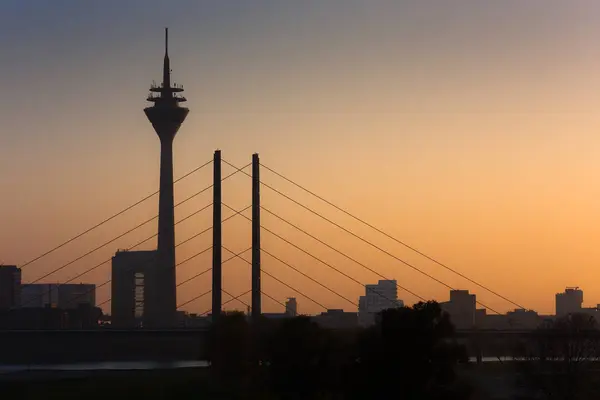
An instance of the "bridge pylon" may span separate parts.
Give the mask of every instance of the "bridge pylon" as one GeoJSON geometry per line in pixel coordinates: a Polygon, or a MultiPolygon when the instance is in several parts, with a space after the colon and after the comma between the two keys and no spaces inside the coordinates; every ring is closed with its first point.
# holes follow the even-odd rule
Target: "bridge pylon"
{"type": "Polygon", "coordinates": [[[254,322],[258,321],[262,312],[261,311],[261,244],[260,235],[261,231],[260,218],[260,179],[259,177],[260,163],[258,154],[253,154],[252,159],[252,278],[252,297],[251,301],[252,311],[252,318],[254,322]]]}
{"type": "Polygon", "coordinates": [[[212,272],[212,318],[213,322],[221,315],[222,311],[222,213],[221,160],[221,151],[217,149],[214,153],[213,166],[213,225],[212,272]]]}
{"type": "MultiPolygon", "coordinates": [[[[217,149],[214,153],[213,166],[213,210],[212,281],[212,313],[211,317],[213,323],[222,313],[222,198],[222,177],[221,168],[222,164],[221,151],[217,149]]],[[[259,175],[260,163],[258,154],[252,154],[252,207],[252,240],[251,302],[249,312],[254,322],[258,321],[262,313],[261,308],[261,298],[262,294],[261,285],[261,235],[260,213],[261,209],[260,202],[260,180],[259,175]]]]}

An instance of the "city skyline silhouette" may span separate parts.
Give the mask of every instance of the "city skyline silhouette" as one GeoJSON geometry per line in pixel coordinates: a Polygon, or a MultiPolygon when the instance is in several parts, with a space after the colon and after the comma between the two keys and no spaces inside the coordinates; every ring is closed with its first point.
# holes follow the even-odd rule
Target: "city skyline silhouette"
{"type": "MultiPolygon", "coordinates": [[[[407,43],[405,31],[425,33],[413,24],[395,31],[387,18],[379,29],[362,6],[354,5],[331,17],[340,33],[348,35],[360,20],[371,29],[357,41],[341,38],[355,47],[336,47],[336,36],[320,45],[317,39],[333,6],[317,6],[322,13],[287,4],[274,7],[271,24],[262,29],[235,24],[235,16],[246,11],[243,7],[198,6],[187,18],[221,17],[226,29],[211,25],[195,30],[182,23],[169,24],[178,38],[170,50],[177,64],[172,80],[184,82],[195,112],[186,123],[185,134],[175,142],[175,179],[211,158],[213,149],[223,149],[223,157],[239,168],[249,163],[251,153],[260,152],[263,163],[466,275],[541,314],[552,314],[554,295],[568,286],[584,287],[587,306],[600,302],[600,288],[586,284],[597,279],[596,265],[600,258],[592,239],[598,233],[594,155],[600,146],[594,134],[600,125],[593,90],[599,83],[591,36],[571,31],[570,16],[593,12],[594,4],[571,11],[553,35],[545,25],[555,20],[552,13],[541,17],[533,35],[525,36],[527,24],[517,16],[511,17],[519,33],[499,41],[483,25],[493,17],[473,5],[468,13],[475,21],[437,14],[425,6],[386,6],[438,24],[438,29],[466,27],[452,38],[470,39],[461,45],[424,35],[425,44],[407,43]],[[478,76],[485,63],[480,50],[493,43],[490,53],[507,68],[478,76]],[[315,26],[311,35],[297,25],[286,26],[293,16],[315,26]],[[552,60],[562,60],[555,72],[541,69],[552,60]],[[285,47],[291,45],[298,58],[286,58],[285,47]],[[478,90],[460,91],[467,83],[478,90]],[[568,50],[575,40],[579,50],[568,50]],[[489,34],[475,40],[476,33],[489,34]],[[398,41],[400,50],[390,51],[398,41]]],[[[0,220],[10,228],[0,235],[0,263],[20,265],[158,188],[156,142],[141,111],[140,96],[159,71],[161,27],[118,22],[116,31],[85,44],[106,17],[75,8],[85,22],[58,28],[60,16],[50,13],[53,28],[43,35],[42,27],[19,39],[7,52],[14,64],[2,80],[16,97],[0,111],[6,124],[2,135],[0,183],[9,195],[0,211],[0,220]],[[46,55],[43,65],[33,65],[30,59],[46,55]]],[[[264,190],[262,204],[428,299],[446,300],[449,290],[349,238],[264,190]]],[[[31,281],[155,214],[156,198],[68,247],[23,269],[24,282],[31,281]]],[[[484,303],[505,313],[515,307],[375,233],[368,233],[369,239],[458,289],[469,289],[484,303]]],[[[264,235],[263,245],[350,298],[357,299],[363,289],[323,269],[318,263],[264,235]]],[[[264,223],[366,283],[377,282],[377,276],[359,268],[263,213],[264,223]]],[[[56,274],[49,282],[65,281],[115,252],[155,232],[151,225],[56,274]]],[[[348,308],[344,301],[265,257],[265,264],[330,308],[348,308]]],[[[250,267],[237,259],[223,266],[223,288],[236,295],[250,288],[250,267]]],[[[239,174],[223,184],[223,201],[238,210],[250,204],[250,179],[239,174]]],[[[250,246],[250,223],[237,217],[223,226],[224,245],[237,252],[250,246]]],[[[210,183],[209,169],[175,186],[176,203],[210,183]]],[[[176,237],[184,239],[211,222],[210,211],[177,226],[176,237]]],[[[178,269],[179,282],[210,266],[210,253],[178,269]]],[[[209,274],[178,293],[178,300],[187,301],[211,286],[209,274]]],[[[181,261],[211,243],[210,235],[177,249],[181,261]]],[[[209,192],[176,210],[176,222],[210,200],[209,192]]],[[[283,300],[296,294],[264,278],[265,291],[283,300]]],[[[264,170],[262,179],[297,196],[300,192],[264,170]]],[[[102,282],[111,276],[108,265],[81,279],[85,282],[102,282]]],[[[318,208],[339,223],[352,224],[345,216],[318,208]]],[[[205,311],[210,300],[206,298],[186,310],[205,311]]],[[[322,310],[302,299],[302,309],[314,314],[322,310]]],[[[402,291],[398,296],[410,305],[418,299],[402,291]]],[[[264,299],[264,311],[279,310],[280,306],[264,299]]],[[[15,21],[27,21],[30,17],[14,9],[15,21]]],[[[107,291],[98,290],[98,303],[107,298],[107,291]]],[[[15,23],[7,23],[0,31],[16,29],[15,23]]],[[[551,3],[553,12],[565,11],[556,3],[551,3]]],[[[366,235],[367,230],[356,225],[347,225],[366,235]]],[[[235,171],[224,164],[223,176],[235,171]]],[[[135,12],[124,8],[122,18],[135,12]]],[[[171,20],[184,12],[172,11],[171,20]]],[[[313,199],[301,198],[317,208],[313,199]]]]}

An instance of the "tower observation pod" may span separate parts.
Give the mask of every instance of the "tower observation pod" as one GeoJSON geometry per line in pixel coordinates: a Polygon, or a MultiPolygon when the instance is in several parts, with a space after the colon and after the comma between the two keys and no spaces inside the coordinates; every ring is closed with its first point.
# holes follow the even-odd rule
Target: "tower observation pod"
{"type": "Polygon", "coordinates": [[[154,104],[144,109],[145,114],[152,125],[160,140],[160,181],[159,204],[158,239],[157,256],[152,275],[148,276],[147,297],[145,308],[144,325],[153,328],[167,328],[176,325],[176,306],[175,248],[173,175],[173,141],[175,136],[188,114],[189,110],[179,105],[187,100],[179,94],[183,91],[183,86],[171,84],[171,72],[168,51],[168,28],[165,28],[165,52],[163,66],[163,79],[160,85],[151,85],[147,100],[154,104]]]}

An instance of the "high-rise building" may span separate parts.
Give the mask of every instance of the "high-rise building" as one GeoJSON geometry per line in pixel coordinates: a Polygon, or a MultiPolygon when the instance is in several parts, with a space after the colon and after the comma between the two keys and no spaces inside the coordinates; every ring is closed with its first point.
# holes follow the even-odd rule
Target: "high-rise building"
{"type": "Polygon", "coordinates": [[[298,315],[298,311],[297,302],[296,298],[288,298],[285,304],[285,313],[290,317],[295,317],[298,315]]]}
{"type": "Polygon", "coordinates": [[[72,309],[76,309],[83,305],[92,307],[96,306],[95,290],[96,286],[93,284],[60,284],[56,283],[46,284],[39,283],[37,284],[25,284],[21,285],[21,308],[59,308],[67,310],[72,309]]]}
{"type": "Polygon", "coordinates": [[[365,296],[360,296],[359,301],[358,317],[360,326],[367,326],[372,325],[375,321],[375,315],[380,312],[387,309],[394,308],[403,307],[404,305],[403,301],[398,299],[397,290],[397,280],[381,280],[376,284],[371,284],[365,285],[365,296]]]}
{"type": "Polygon", "coordinates": [[[0,309],[5,309],[18,308],[20,305],[21,271],[17,266],[11,265],[0,265],[0,309]]]}
{"type": "Polygon", "coordinates": [[[148,316],[147,301],[151,288],[147,283],[151,278],[156,271],[157,251],[152,250],[150,251],[118,251],[112,259],[111,315],[113,325],[119,327],[131,327],[146,326],[148,316]]]}
{"type": "Polygon", "coordinates": [[[583,291],[576,287],[567,287],[564,293],[557,293],[555,298],[556,300],[556,317],[563,317],[575,313],[579,313],[582,311],[583,297],[583,291]]]}

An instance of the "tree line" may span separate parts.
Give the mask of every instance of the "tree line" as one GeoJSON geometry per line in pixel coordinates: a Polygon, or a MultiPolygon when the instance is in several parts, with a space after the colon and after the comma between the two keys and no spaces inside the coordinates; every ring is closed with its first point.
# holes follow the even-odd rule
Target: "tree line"
{"type": "Polygon", "coordinates": [[[243,313],[226,313],[213,324],[207,344],[211,372],[222,388],[229,392],[243,393],[245,398],[302,399],[355,399],[378,398],[383,396],[401,399],[468,399],[470,394],[470,388],[457,378],[456,365],[467,360],[466,350],[454,340],[454,328],[447,314],[433,301],[406,307],[386,310],[379,314],[374,326],[363,329],[338,331],[324,329],[307,317],[298,317],[280,320],[269,320],[265,318],[252,324],[243,313]]]}
{"type": "Polygon", "coordinates": [[[600,399],[600,333],[597,322],[592,316],[575,313],[542,325],[527,338],[522,340],[514,346],[514,353],[513,362],[517,378],[516,384],[530,394],[522,399],[577,400],[600,399]]]}

